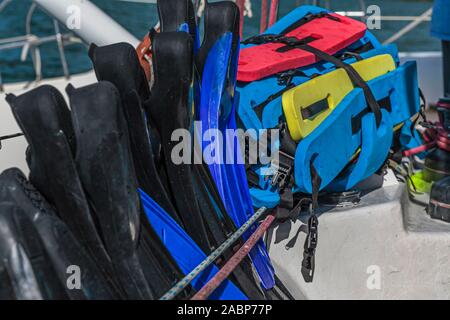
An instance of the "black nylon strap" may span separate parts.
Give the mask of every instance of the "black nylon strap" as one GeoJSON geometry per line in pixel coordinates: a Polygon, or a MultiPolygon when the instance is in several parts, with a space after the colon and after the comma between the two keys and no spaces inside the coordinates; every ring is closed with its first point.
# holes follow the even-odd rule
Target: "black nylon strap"
{"type": "Polygon", "coordinates": [[[362,78],[356,70],[350,65],[333,56],[313,47],[306,45],[300,45],[294,47],[312,53],[322,60],[332,63],[338,67],[342,68],[346,71],[354,86],[359,87],[363,90],[369,109],[375,114],[375,116],[377,127],[379,127],[381,120],[381,109],[373,94],[371,90],[367,84],[362,78]]]}
{"type": "MultiPolygon", "coordinates": [[[[282,53],[295,49],[297,45],[306,45],[316,40],[318,40],[318,38],[312,36],[308,36],[308,37],[298,40],[298,42],[296,42],[294,46],[290,44],[286,44],[286,45],[277,49],[276,48],[276,52],[282,53]]],[[[296,39],[295,37],[294,39],[296,39]]]]}
{"type": "Polygon", "coordinates": [[[295,87],[295,84],[291,83],[290,84],[286,86],[286,87],[274,94],[273,94],[270,96],[263,102],[253,108],[253,109],[260,120],[262,121],[264,108],[272,101],[283,95],[285,92],[295,87]]]}
{"type": "Polygon", "coordinates": [[[313,78],[313,76],[309,76],[302,71],[298,69],[292,69],[284,72],[281,72],[276,75],[278,78],[278,84],[287,86],[290,85],[294,77],[299,76],[310,78],[313,78]]]}
{"type": "MultiPolygon", "coordinates": [[[[287,37],[280,35],[267,34],[254,37],[254,42],[252,43],[260,44],[272,42],[273,43],[281,43],[286,44],[286,46],[290,48],[303,50],[311,53],[320,59],[332,63],[337,67],[345,70],[355,87],[359,87],[363,90],[369,109],[374,113],[377,127],[379,127],[381,120],[381,109],[368,85],[359,74],[352,66],[329,54],[311,46],[304,44],[304,39],[298,39],[294,37],[287,37]]],[[[258,110],[256,111],[260,119],[262,119],[262,110],[259,109],[264,107],[271,101],[284,93],[282,89],[281,91],[269,97],[273,99],[264,102],[257,106],[258,110]]],[[[284,46],[278,49],[286,50],[284,46]]]]}
{"type": "Polygon", "coordinates": [[[264,34],[253,36],[241,42],[245,45],[250,44],[261,44],[273,42],[271,38],[275,37],[279,37],[283,36],[300,27],[316,19],[325,17],[338,22],[341,20],[337,17],[333,16],[326,12],[323,12],[315,14],[309,14],[305,16],[282,31],[278,34],[264,34]]]}
{"type": "Polygon", "coordinates": [[[318,114],[325,110],[329,109],[328,96],[323,99],[314,103],[306,108],[301,109],[302,117],[305,119],[310,119],[314,117],[318,114]]]}
{"type": "Polygon", "coordinates": [[[323,18],[327,18],[334,21],[338,22],[342,21],[338,18],[340,17],[333,16],[326,12],[322,12],[314,14],[309,14],[305,16],[282,31],[282,32],[279,33],[283,35],[287,34],[296,29],[316,19],[323,18]]]}
{"type": "MultiPolygon", "coordinates": [[[[370,110],[366,109],[352,117],[351,121],[352,129],[352,134],[355,134],[361,130],[362,118],[370,112],[368,111],[370,110]]],[[[390,98],[390,96],[388,96],[378,101],[378,103],[381,109],[384,109],[391,113],[392,109],[392,106],[390,98]]]]}
{"type": "Polygon", "coordinates": [[[358,53],[354,52],[346,51],[339,58],[342,60],[344,60],[350,57],[352,57],[356,59],[357,61],[361,61],[363,60],[362,56],[358,53]]]}
{"type": "Polygon", "coordinates": [[[250,169],[252,168],[247,168],[246,170],[247,180],[250,187],[259,187],[259,182],[260,180],[258,174],[252,170],[250,169]]]}
{"type": "Polygon", "coordinates": [[[294,199],[292,189],[295,183],[294,178],[294,156],[297,146],[290,135],[287,127],[284,123],[279,125],[280,133],[280,146],[278,162],[273,162],[271,163],[277,167],[277,173],[272,178],[271,185],[277,186],[280,197],[280,202],[277,207],[276,214],[277,219],[283,221],[291,218],[292,212],[294,205],[294,199]]]}
{"type": "Polygon", "coordinates": [[[315,251],[317,246],[318,240],[318,228],[319,222],[317,217],[315,213],[318,207],[318,197],[322,180],[314,167],[313,160],[311,160],[310,165],[312,185],[312,203],[310,209],[310,216],[308,220],[308,231],[305,242],[304,247],[303,258],[301,270],[302,275],[306,283],[308,283],[313,281],[315,269],[315,251]]]}

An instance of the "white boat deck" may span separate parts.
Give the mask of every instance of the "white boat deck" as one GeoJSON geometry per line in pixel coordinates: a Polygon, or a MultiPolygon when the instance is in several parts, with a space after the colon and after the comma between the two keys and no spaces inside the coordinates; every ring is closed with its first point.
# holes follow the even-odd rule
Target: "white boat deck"
{"type": "Polygon", "coordinates": [[[301,274],[301,266],[305,236],[304,228],[307,216],[293,223],[286,223],[273,228],[268,235],[269,253],[274,264],[277,274],[296,299],[450,299],[450,224],[429,218],[424,208],[409,202],[404,184],[394,184],[371,192],[364,196],[360,204],[350,209],[335,209],[322,213],[319,218],[319,237],[316,255],[316,271],[313,283],[305,283],[301,274]]]}

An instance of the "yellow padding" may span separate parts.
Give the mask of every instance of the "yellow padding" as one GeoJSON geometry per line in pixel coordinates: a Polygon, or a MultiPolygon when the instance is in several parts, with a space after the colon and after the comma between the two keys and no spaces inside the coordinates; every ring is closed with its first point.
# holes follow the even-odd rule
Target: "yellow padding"
{"type": "MultiPolygon", "coordinates": [[[[340,68],[339,69],[315,78],[284,93],[282,99],[283,110],[286,118],[288,127],[293,140],[298,141],[310,134],[333,110],[354,88],[353,84],[344,69],[340,68]],[[305,119],[301,111],[309,111],[304,109],[309,109],[310,113],[314,113],[314,116],[305,119]],[[316,109],[315,112],[311,109],[316,109]]],[[[364,81],[369,81],[392,71],[396,69],[395,63],[391,55],[384,54],[353,63],[352,66],[360,75],[364,81]]]]}

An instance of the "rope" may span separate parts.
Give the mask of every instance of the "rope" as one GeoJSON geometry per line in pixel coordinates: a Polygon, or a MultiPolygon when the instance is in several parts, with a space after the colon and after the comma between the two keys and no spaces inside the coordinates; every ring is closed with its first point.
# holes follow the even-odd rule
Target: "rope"
{"type": "Polygon", "coordinates": [[[448,152],[450,152],[450,142],[449,133],[445,130],[441,124],[435,123],[433,128],[428,128],[422,135],[423,139],[425,140],[425,144],[408,150],[403,151],[403,156],[408,157],[421,153],[436,147],[448,152]]]}
{"type": "Polygon", "coordinates": [[[201,263],[187,275],[182,279],[173,287],[165,294],[159,300],[171,300],[175,298],[179,294],[202,272],[221,256],[227,250],[237,241],[238,241],[245,232],[257,221],[264,215],[268,208],[262,207],[244,224],[230,237],[219,247],[213,252],[201,263]]]}
{"type": "Polygon", "coordinates": [[[275,215],[271,214],[266,217],[265,219],[257,229],[248,239],[245,243],[227,262],[208,282],[201,290],[197,292],[191,300],[205,300],[220,286],[222,282],[226,280],[233,271],[243,260],[249,253],[259,240],[265,233],[271,225],[275,220],[275,215]]]}

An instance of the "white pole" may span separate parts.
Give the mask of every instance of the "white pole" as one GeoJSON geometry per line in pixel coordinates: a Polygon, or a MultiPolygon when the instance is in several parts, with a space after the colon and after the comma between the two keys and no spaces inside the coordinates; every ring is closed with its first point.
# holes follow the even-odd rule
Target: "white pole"
{"type": "Polygon", "coordinates": [[[45,11],[55,18],[73,32],[84,41],[89,44],[94,43],[99,46],[107,45],[119,42],[127,42],[136,47],[140,42],[129,32],[91,2],[87,0],[32,0],[37,4],[45,11]]]}

